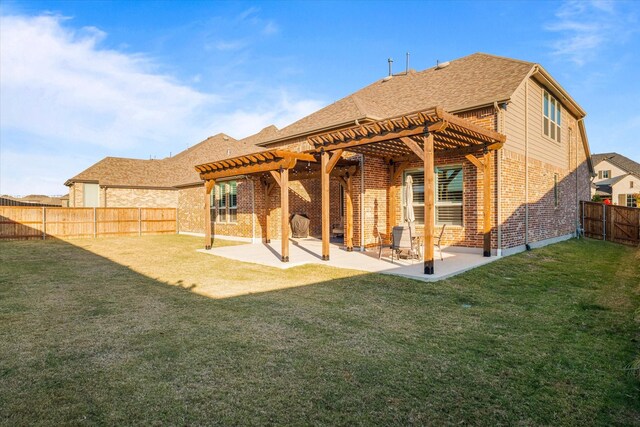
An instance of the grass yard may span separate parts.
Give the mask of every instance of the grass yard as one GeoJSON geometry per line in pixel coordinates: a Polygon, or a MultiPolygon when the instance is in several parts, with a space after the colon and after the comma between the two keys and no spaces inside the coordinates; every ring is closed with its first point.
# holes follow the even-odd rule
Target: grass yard
{"type": "Polygon", "coordinates": [[[83,425],[320,424],[361,425],[377,424],[570,425],[640,425],[640,384],[631,367],[639,352],[639,325],[633,314],[640,303],[640,250],[609,243],[585,240],[567,242],[500,260],[444,282],[426,283],[395,277],[313,266],[282,270],[234,262],[196,252],[202,240],[181,235],[89,240],[0,242],[0,425],[83,425]]]}

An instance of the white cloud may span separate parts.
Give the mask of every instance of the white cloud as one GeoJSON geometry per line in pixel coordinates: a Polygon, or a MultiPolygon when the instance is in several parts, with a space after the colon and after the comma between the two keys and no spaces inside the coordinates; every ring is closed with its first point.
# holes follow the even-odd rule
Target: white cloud
{"type": "Polygon", "coordinates": [[[279,32],[279,28],[275,22],[271,21],[267,21],[262,32],[266,35],[270,35],[275,34],[279,32]]]}
{"type": "Polygon", "coordinates": [[[244,108],[240,108],[229,113],[218,115],[211,124],[211,128],[224,128],[226,133],[236,138],[242,138],[251,135],[272,124],[280,129],[293,122],[321,108],[323,105],[320,101],[308,99],[292,99],[286,91],[282,90],[269,97],[272,102],[266,102],[255,105],[250,109],[244,108]]]}
{"type": "Polygon", "coordinates": [[[89,165],[98,160],[88,156],[71,156],[62,152],[21,152],[3,149],[0,156],[0,194],[21,195],[37,194],[60,195],[68,193],[68,188],[64,186],[65,180],[77,174],[84,168],[78,165],[89,165]]]}
{"type": "Polygon", "coordinates": [[[248,45],[248,42],[244,40],[219,40],[211,44],[207,45],[206,48],[211,49],[211,48],[222,51],[230,51],[242,49],[248,45]]]}
{"type": "MultiPolygon", "coordinates": [[[[95,27],[72,29],[73,20],[58,16],[0,16],[0,114],[1,166],[0,193],[61,193],[64,181],[107,155],[147,158],[151,154],[161,157],[184,148],[218,132],[225,132],[235,137],[246,136],[272,123],[283,126],[317,109],[321,103],[295,96],[286,87],[275,93],[269,86],[258,81],[244,82],[225,81],[219,88],[234,88],[238,83],[249,90],[212,93],[204,93],[188,85],[201,83],[204,74],[198,74],[184,83],[159,71],[160,67],[154,60],[142,54],[130,54],[104,48],[101,43],[109,35],[95,27]]],[[[242,19],[256,19],[257,9],[249,9],[242,19]]]]}
{"type": "Polygon", "coordinates": [[[593,0],[591,1],[571,0],[563,3],[555,14],[555,19],[544,27],[547,31],[558,33],[559,37],[552,45],[554,56],[566,58],[578,66],[582,66],[598,57],[598,54],[610,44],[618,44],[624,42],[636,29],[636,18],[635,14],[620,10],[619,6],[624,4],[610,1],[593,0]]]}

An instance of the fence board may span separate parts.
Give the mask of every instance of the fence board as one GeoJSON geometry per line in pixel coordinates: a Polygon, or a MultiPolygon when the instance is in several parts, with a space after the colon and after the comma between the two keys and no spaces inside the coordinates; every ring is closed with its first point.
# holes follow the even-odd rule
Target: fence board
{"type": "Polygon", "coordinates": [[[590,202],[583,201],[582,204],[582,227],[586,237],[615,242],[635,246],[640,245],[640,208],[636,208],[613,205],[606,205],[602,203],[590,202]]]}
{"type": "Polygon", "coordinates": [[[48,236],[59,237],[89,237],[94,235],[94,227],[93,208],[64,208],[45,208],[46,216],[46,231],[48,236]]]}
{"type": "Polygon", "coordinates": [[[41,239],[45,237],[92,237],[124,235],[153,234],[172,234],[177,232],[177,212],[175,208],[84,208],[0,206],[0,239],[41,239]]]}
{"type": "Polygon", "coordinates": [[[141,218],[141,234],[159,234],[176,233],[177,209],[151,208],[141,208],[140,212],[141,218]]]}
{"type": "Polygon", "coordinates": [[[42,228],[43,224],[43,207],[28,207],[0,206],[0,238],[5,239],[42,239],[43,232],[42,228]]]}

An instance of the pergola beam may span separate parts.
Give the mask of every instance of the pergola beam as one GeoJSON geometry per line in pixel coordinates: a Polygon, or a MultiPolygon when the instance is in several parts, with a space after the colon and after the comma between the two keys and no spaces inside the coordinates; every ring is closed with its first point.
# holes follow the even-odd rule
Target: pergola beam
{"type": "Polygon", "coordinates": [[[413,139],[407,137],[403,137],[399,139],[421,160],[424,161],[424,150],[413,139]]]}
{"type": "Polygon", "coordinates": [[[326,173],[331,173],[333,169],[341,158],[343,152],[342,148],[337,150],[333,151],[329,160],[326,167],[326,173]]]}

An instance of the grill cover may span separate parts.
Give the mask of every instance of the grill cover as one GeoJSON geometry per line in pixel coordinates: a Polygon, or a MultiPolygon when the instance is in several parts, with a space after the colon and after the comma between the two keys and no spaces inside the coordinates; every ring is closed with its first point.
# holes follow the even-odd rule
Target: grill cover
{"type": "Polygon", "coordinates": [[[292,234],[292,237],[297,238],[305,238],[309,236],[309,225],[310,221],[305,215],[301,214],[294,214],[290,221],[292,234]]]}

